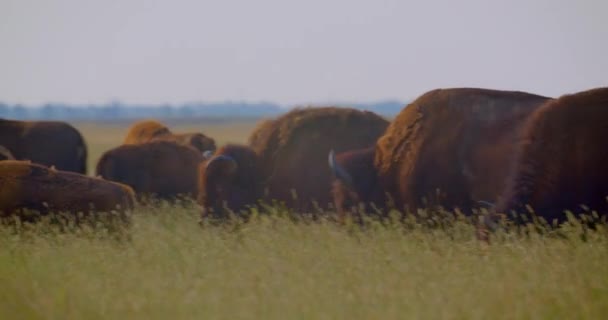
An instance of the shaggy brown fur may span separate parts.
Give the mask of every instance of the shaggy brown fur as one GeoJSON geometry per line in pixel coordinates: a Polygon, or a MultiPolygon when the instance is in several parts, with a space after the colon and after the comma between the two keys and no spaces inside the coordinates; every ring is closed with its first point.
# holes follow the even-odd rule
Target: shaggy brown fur
{"type": "Polygon", "coordinates": [[[580,205],[585,205],[603,215],[608,214],[608,171],[605,167],[608,163],[608,86],[563,96],[546,104],[531,116],[524,130],[524,138],[518,146],[518,153],[513,172],[509,180],[508,187],[501,202],[497,205],[497,213],[508,213],[514,211],[521,213],[528,213],[523,205],[529,204],[538,216],[543,216],[550,224],[555,220],[562,222],[567,218],[563,210],[570,210],[575,214],[584,212],[580,205]]]}
{"type": "Polygon", "coordinates": [[[164,136],[171,135],[171,131],[163,124],[159,121],[149,119],[151,120],[144,120],[134,123],[130,128],[122,144],[138,144],[145,143],[150,141],[154,138],[164,136]]]}
{"type": "MultiPolygon", "coordinates": [[[[388,121],[373,113],[346,108],[322,107],[320,108],[302,108],[293,110],[273,120],[267,120],[258,126],[249,139],[251,154],[255,154],[257,161],[245,162],[235,158],[238,167],[256,165],[250,169],[257,173],[255,179],[234,187],[227,198],[221,198],[205,201],[203,205],[219,207],[218,201],[226,201],[229,208],[237,211],[243,208],[240,202],[248,202],[266,191],[265,200],[282,200],[288,207],[296,209],[300,212],[310,212],[314,201],[323,209],[331,202],[331,172],[327,164],[327,155],[330,150],[342,151],[372,146],[388,125],[388,121]]],[[[206,185],[205,190],[221,188],[215,185],[206,185]]],[[[220,155],[224,151],[218,151],[215,156],[220,155]]]]}
{"type": "Polygon", "coordinates": [[[132,125],[128,132],[123,144],[137,144],[146,143],[152,141],[172,141],[184,145],[193,147],[201,152],[204,152],[208,150],[212,151],[216,149],[215,140],[201,133],[173,133],[162,123],[156,120],[142,120],[132,125]]]}
{"type": "Polygon", "coordinates": [[[10,151],[5,147],[0,145],[0,161],[5,160],[15,160],[14,157],[10,151]]]}
{"type": "MultiPolygon", "coordinates": [[[[466,212],[470,211],[475,200],[494,201],[503,189],[518,132],[528,115],[550,98],[519,92],[470,88],[435,89],[422,95],[402,110],[376,144],[373,164],[371,166],[368,153],[361,165],[375,174],[366,175],[369,182],[361,182],[347,190],[339,183],[334,188],[336,200],[341,201],[348,197],[348,192],[355,192],[360,199],[380,203],[387,200],[382,196],[387,193],[398,208],[414,209],[437,203],[451,209],[457,207],[466,212]],[[374,192],[362,190],[363,185],[374,192]],[[420,202],[425,197],[429,203],[420,202]],[[441,194],[437,194],[437,189],[441,190],[441,194]]],[[[347,168],[357,164],[340,163],[347,168]]],[[[351,157],[352,161],[361,161],[351,157]]]]}
{"type": "Polygon", "coordinates": [[[276,119],[261,119],[256,125],[248,138],[248,143],[250,144],[254,141],[268,141],[270,135],[272,131],[273,124],[276,119]]]}
{"type": "Polygon", "coordinates": [[[133,190],[128,186],[70,172],[60,171],[26,161],[7,160],[0,162],[0,216],[4,217],[13,214],[21,215],[22,209],[34,210],[44,215],[50,212],[90,213],[92,209],[97,212],[106,212],[116,210],[122,213],[133,209],[135,203],[133,190]]]}
{"type": "Polygon", "coordinates": [[[48,166],[54,166],[59,170],[69,171],[86,174],[87,152],[87,148],[84,139],[77,129],[66,123],[54,121],[19,121],[0,119],[0,144],[10,150],[15,159],[22,160],[27,160],[48,166]]]}
{"type": "Polygon", "coordinates": [[[144,144],[130,145],[124,145],[110,150],[104,153],[97,164],[96,173],[106,179],[123,183],[132,187],[139,196],[155,196],[160,198],[169,199],[179,195],[187,195],[195,198],[198,192],[197,183],[197,172],[199,163],[203,160],[202,154],[193,148],[168,141],[153,141],[144,144]]]}

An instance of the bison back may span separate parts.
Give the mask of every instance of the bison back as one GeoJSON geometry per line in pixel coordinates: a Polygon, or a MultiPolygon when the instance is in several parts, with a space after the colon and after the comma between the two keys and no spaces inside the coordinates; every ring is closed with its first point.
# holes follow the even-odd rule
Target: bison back
{"type": "Polygon", "coordinates": [[[507,213],[514,211],[521,214],[527,212],[525,205],[530,205],[537,215],[544,217],[550,223],[554,220],[561,222],[566,219],[565,210],[571,210],[574,214],[585,212],[583,205],[603,215],[607,214],[608,172],[605,167],[608,162],[608,144],[605,139],[608,135],[608,127],[604,121],[608,116],[608,88],[598,88],[560,97],[554,101],[548,102],[531,116],[525,127],[522,140],[518,146],[515,164],[503,198],[497,207],[498,212],[507,213]]]}
{"type": "Polygon", "coordinates": [[[411,210],[433,203],[438,203],[450,209],[457,207],[468,212],[472,206],[474,200],[494,201],[504,187],[513,151],[513,146],[518,139],[520,130],[526,118],[549,98],[522,92],[470,88],[435,89],[422,95],[403,109],[377,143],[374,162],[381,183],[400,207],[408,205],[411,210]]]}
{"type": "Polygon", "coordinates": [[[18,212],[23,209],[35,210],[43,214],[53,212],[88,213],[94,211],[98,212],[117,211],[123,213],[134,208],[134,193],[130,187],[75,173],[56,170],[26,161],[1,161],[0,166],[0,210],[4,216],[18,212]]]}
{"type": "Polygon", "coordinates": [[[172,141],[183,145],[192,147],[202,153],[206,151],[214,151],[216,148],[215,140],[201,133],[182,133],[178,134],[169,134],[156,137],[151,140],[152,141],[158,140],[161,141],[172,141]]]}
{"type": "Polygon", "coordinates": [[[0,145],[6,146],[13,154],[16,159],[23,160],[27,160],[48,166],[53,166],[60,170],[70,171],[85,174],[87,170],[87,148],[84,139],[78,130],[72,126],[64,122],[54,121],[24,121],[0,120],[0,145]]]}
{"type": "Polygon", "coordinates": [[[154,141],[148,143],[136,145],[124,145],[108,151],[101,156],[96,168],[96,174],[106,179],[126,184],[133,188],[138,195],[153,195],[163,198],[172,198],[183,193],[195,198],[197,194],[197,179],[198,165],[203,159],[201,153],[192,148],[168,141],[154,141]]]}
{"type": "Polygon", "coordinates": [[[151,120],[145,120],[139,121],[135,123],[130,127],[124,140],[122,144],[136,144],[145,143],[150,141],[155,138],[171,134],[171,131],[163,124],[159,121],[150,119],[151,120]]]}
{"type": "Polygon", "coordinates": [[[266,121],[253,132],[249,140],[250,145],[259,156],[262,174],[267,180],[267,185],[270,198],[286,201],[301,209],[311,208],[311,201],[316,201],[323,208],[331,202],[331,180],[332,174],[327,164],[327,156],[331,149],[339,152],[372,146],[388,126],[388,121],[373,113],[347,108],[323,107],[321,108],[306,108],[296,109],[272,121],[266,121]]]}

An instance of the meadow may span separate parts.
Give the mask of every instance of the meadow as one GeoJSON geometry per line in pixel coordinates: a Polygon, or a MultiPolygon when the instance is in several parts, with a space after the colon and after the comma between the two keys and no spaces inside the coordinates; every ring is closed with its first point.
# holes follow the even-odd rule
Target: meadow
{"type": "MultiPolygon", "coordinates": [[[[532,230],[525,236],[503,230],[493,236],[490,246],[478,242],[472,224],[457,220],[443,228],[429,228],[410,220],[409,224],[372,222],[364,228],[337,225],[329,221],[295,222],[280,215],[258,215],[247,223],[239,222],[219,226],[198,224],[198,209],[194,203],[185,201],[177,205],[139,206],[134,213],[127,239],[118,239],[102,229],[77,228],[68,232],[58,232],[51,226],[41,225],[19,228],[0,228],[0,319],[559,319],[604,319],[608,313],[608,230],[600,225],[596,231],[588,231],[575,221],[559,231],[539,233],[532,230]]],[[[84,135],[89,147],[89,172],[103,151],[121,144],[128,123],[74,123],[84,135]]],[[[219,145],[228,142],[243,143],[255,125],[251,120],[216,124],[197,125],[193,123],[170,125],[176,131],[200,130],[216,139],[219,145]]]]}

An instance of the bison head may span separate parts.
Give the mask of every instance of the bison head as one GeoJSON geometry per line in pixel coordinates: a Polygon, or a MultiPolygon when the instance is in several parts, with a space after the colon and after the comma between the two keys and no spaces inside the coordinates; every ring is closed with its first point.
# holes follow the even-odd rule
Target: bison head
{"type": "Polygon", "coordinates": [[[208,217],[223,218],[231,211],[238,214],[249,205],[253,205],[262,197],[263,189],[260,180],[257,162],[257,156],[253,150],[244,146],[229,145],[221,148],[214,153],[205,152],[206,160],[199,166],[199,188],[198,203],[203,207],[202,218],[208,217]]]}
{"type": "Polygon", "coordinates": [[[201,133],[191,133],[189,134],[181,134],[175,135],[177,139],[180,143],[191,146],[200,151],[200,152],[204,152],[209,150],[214,151],[216,148],[215,140],[201,133]]]}
{"type": "Polygon", "coordinates": [[[329,165],[334,177],[332,192],[336,209],[339,217],[343,218],[348,215],[353,214],[357,216],[359,212],[358,207],[362,205],[366,213],[375,213],[375,208],[383,208],[386,203],[383,189],[380,187],[374,165],[375,147],[346,152],[336,155],[333,150],[329,154],[329,165]]]}

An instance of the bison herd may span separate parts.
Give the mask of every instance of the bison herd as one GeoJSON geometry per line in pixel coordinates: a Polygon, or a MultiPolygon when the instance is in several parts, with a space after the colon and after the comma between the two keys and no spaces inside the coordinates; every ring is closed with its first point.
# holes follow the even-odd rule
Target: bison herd
{"type": "Polygon", "coordinates": [[[278,202],[294,212],[319,214],[335,212],[339,220],[362,215],[386,215],[389,210],[409,212],[437,206],[471,215],[482,205],[495,215],[527,212],[531,207],[535,214],[549,221],[564,222],[567,210],[575,214],[595,212],[602,217],[608,212],[608,171],[604,167],[608,158],[608,103],[608,88],[599,88],[562,96],[556,99],[523,92],[468,88],[430,90],[410,103],[390,122],[374,113],[347,108],[323,107],[297,108],[279,117],[261,122],[250,135],[247,144],[229,144],[217,147],[213,138],[198,132],[176,133],[160,122],[148,119],[133,124],[121,145],[104,153],[96,164],[95,177],[86,176],[87,149],[83,138],[75,128],[62,122],[26,122],[0,119],[0,212],[2,216],[21,215],[23,210],[80,212],[132,210],[136,203],[156,198],[171,200],[180,195],[196,199],[201,208],[201,219],[223,219],[232,215],[243,216],[255,205],[278,202]]]}

